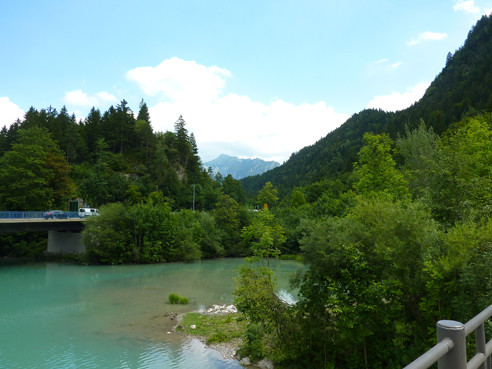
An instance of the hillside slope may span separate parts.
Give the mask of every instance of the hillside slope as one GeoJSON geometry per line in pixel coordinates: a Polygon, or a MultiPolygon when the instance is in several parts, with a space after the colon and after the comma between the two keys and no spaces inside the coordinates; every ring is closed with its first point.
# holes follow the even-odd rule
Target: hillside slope
{"type": "Polygon", "coordinates": [[[295,153],[282,165],[261,175],[245,178],[241,181],[246,192],[253,195],[268,181],[272,182],[279,190],[288,192],[296,186],[303,186],[327,178],[334,178],[351,171],[362,142],[362,137],[365,132],[381,133],[386,131],[393,139],[399,134],[403,134],[406,126],[410,128],[416,127],[421,118],[438,133],[442,133],[450,124],[459,120],[464,116],[486,111],[492,111],[492,18],[484,15],[470,31],[464,45],[449,58],[444,68],[431,84],[422,98],[410,107],[402,111],[391,113],[378,110],[364,110],[352,116],[341,126],[314,144],[306,147],[295,153]]]}

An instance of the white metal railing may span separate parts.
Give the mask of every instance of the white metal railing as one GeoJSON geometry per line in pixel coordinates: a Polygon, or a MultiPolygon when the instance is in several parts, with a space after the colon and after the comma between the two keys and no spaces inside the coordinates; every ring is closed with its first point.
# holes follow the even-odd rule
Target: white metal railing
{"type": "Polygon", "coordinates": [[[432,348],[404,368],[405,369],[426,369],[438,362],[438,369],[491,369],[492,339],[486,343],[484,323],[492,316],[492,304],[484,310],[465,324],[456,321],[448,320],[442,320],[437,323],[437,339],[438,343],[432,348]],[[468,362],[466,352],[466,336],[475,331],[475,339],[476,353],[468,362]]]}

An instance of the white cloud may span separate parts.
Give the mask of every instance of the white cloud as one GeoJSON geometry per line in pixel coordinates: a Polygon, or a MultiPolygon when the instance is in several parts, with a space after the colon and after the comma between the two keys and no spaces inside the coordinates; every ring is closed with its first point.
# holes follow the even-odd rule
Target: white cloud
{"type": "Polygon", "coordinates": [[[424,95],[426,90],[429,86],[431,82],[422,82],[412,87],[407,89],[404,93],[394,92],[388,95],[376,96],[368,103],[367,108],[380,109],[387,111],[397,111],[402,110],[410,106],[417,101],[424,95]]]}
{"type": "Polygon", "coordinates": [[[409,44],[407,45],[413,46],[425,41],[436,41],[441,40],[447,37],[447,33],[443,33],[431,32],[427,31],[427,32],[420,33],[417,37],[406,43],[409,44]]]}
{"type": "Polygon", "coordinates": [[[462,11],[475,14],[480,12],[480,9],[475,5],[473,0],[458,0],[454,6],[453,5],[453,9],[456,11],[462,11]]]}
{"type": "Polygon", "coordinates": [[[95,94],[90,95],[80,89],[71,91],[65,93],[63,100],[66,104],[70,106],[85,107],[100,107],[101,105],[105,105],[115,103],[119,100],[113,95],[107,92],[99,92],[95,94]]]}
{"type": "Polygon", "coordinates": [[[205,161],[211,160],[222,153],[244,157],[259,157],[269,160],[285,161],[294,152],[316,141],[343,123],[349,116],[335,111],[324,102],[296,104],[277,99],[269,103],[254,101],[250,98],[233,93],[221,94],[226,84],[225,78],[232,75],[230,71],[215,66],[209,67],[172,57],[156,67],[145,67],[133,69],[127,73],[127,78],[136,82],[144,92],[152,96],[158,96],[160,101],[155,105],[149,107],[153,127],[157,131],[171,130],[179,115],[183,115],[189,131],[194,133],[201,157],[205,161]]]}
{"type": "Polygon", "coordinates": [[[10,101],[8,97],[0,97],[0,128],[4,126],[4,125],[8,127],[18,119],[23,119],[25,112],[21,108],[11,101],[10,101]]]}
{"type": "Polygon", "coordinates": [[[391,63],[391,68],[394,69],[395,69],[401,66],[402,64],[402,62],[396,62],[392,64],[391,63]]]}
{"type": "Polygon", "coordinates": [[[208,67],[199,64],[194,61],[187,61],[174,57],[164,61],[156,67],[141,67],[128,71],[126,75],[127,79],[135,81],[144,92],[151,96],[160,95],[165,98],[174,101],[182,100],[186,99],[191,100],[210,101],[216,99],[225,85],[225,81],[223,77],[231,77],[231,71],[214,66],[208,67]]]}

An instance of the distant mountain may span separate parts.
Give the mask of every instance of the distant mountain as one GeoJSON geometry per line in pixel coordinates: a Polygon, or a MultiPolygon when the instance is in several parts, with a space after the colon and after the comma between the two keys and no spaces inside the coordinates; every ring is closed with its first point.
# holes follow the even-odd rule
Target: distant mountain
{"type": "Polygon", "coordinates": [[[236,157],[223,154],[215,159],[204,164],[205,168],[211,167],[214,174],[219,173],[225,178],[229,173],[234,179],[241,179],[248,176],[261,174],[276,167],[280,166],[280,163],[273,161],[266,161],[257,158],[253,159],[241,159],[236,157]]]}
{"type": "Polygon", "coordinates": [[[351,172],[362,144],[362,137],[365,132],[380,133],[387,132],[393,139],[405,133],[405,127],[412,129],[418,127],[420,118],[437,133],[441,134],[454,122],[460,121],[463,117],[485,112],[492,112],[492,17],[483,16],[471,30],[463,46],[453,54],[448,54],[444,68],[431,84],[422,98],[407,109],[393,113],[369,109],[355,114],[342,125],[312,145],[306,147],[295,153],[283,165],[261,175],[247,177],[241,180],[244,189],[249,195],[257,193],[268,180],[282,192],[290,192],[294,187],[305,186],[327,179],[344,178],[351,172]]]}

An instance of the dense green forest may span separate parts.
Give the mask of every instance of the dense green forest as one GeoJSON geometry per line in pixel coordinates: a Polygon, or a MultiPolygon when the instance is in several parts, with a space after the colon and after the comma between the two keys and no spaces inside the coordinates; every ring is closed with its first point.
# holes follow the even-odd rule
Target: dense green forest
{"type": "MultiPolygon", "coordinates": [[[[239,241],[240,228],[247,224],[246,197],[239,182],[231,177],[214,176],[202,167],[193,133],[189,133],[184,118],[178,117],[172,132],[153,132],[147,106],[143,100],[136,117],[124,101],[103,113],[93,108],[85,119],[79,122],[63,107],[59,112],[53,108],[37,110],[32,108],[27,112],[23,121],[17,121],[8,128],[4,127],[0,133],[0,209],[5,210],[45,210],[56,208],[67,210],[68,200],[81,199],[89,206],[101,208],[100,223],[117,211],[114,220],[119,222],[111,224],[121,241],[126,234],[125,243],[119,245],[122,255],[111,254],[110,258],[93,252],[89,238],[88,257],[91,262],[115,263],[154,262],[199,259],[203,257],[234,256],[244,255],[247,251],[239,241]],[[175,230],[166,232],[179,244],[188,252],[159,252],[157,246],[128,233],[128,229],[133,229],[135,233],[155,230],[154,241],[168,247],[168,241],[158,240],[162,233],[155,227],[150,227],[151,216],[169,212],[175,230]],[[148,218],[146,231],[124,223],[125,216],[132,220],[148,218]],[[191,246],[184,239],[193,231],[191,246]],[[151,255],[139,248],[155,250],[151,255]],[[185,211],[192,209],[199,211],[188,215],[185,211]],[[116,226],[121,226],[121,232],[116,232],[116,226]],[[201,228],[196,231],[195,222],[201,228]],[[200,246],[196,252],[189,251],[200,246]],[[127,252],[133,256],[122,256],[127,252]]],[[[3,244],[0,254],[17,256],[36,255],[46,248],[46,235],[24,235],[9,234],[0,236],[3,244]]],[[[97,240],[98,248],[107,246],[97,240]]],[[[161,223],[162,228],[172,223],[161,223]]]]}
{"type": "MultiPolygon", "coordinates": [[[[226,256],[246,256],[253,264],[240,269],[234,297],[239,310],[250,319],[242,353],[256,359],[267,356],[282,368],[401,368],[434,344],[437,319],[468,320],[492,302],[492,68],[492,19],[484,16],[472,30],[462,48],[448,58],[445,67],[419,102],[399,113],[368,110],[358,113],[325,138],[293,155],[284,165],[265,174],[240,181],[214,176],[202,167],[194,137],[181,116],[176,121],[172,132],[154,132],[145,101],[141,102],[138,113],[134,115],[125,101],[103,113],[94,108],[80,123],[64,109],[30,109],[22,120],[0,131],[0,210],[42,210],[56,207],[65,209],[69,199],[82,198],[88,205],[100,208],[101,214],[88,220],[82,237],[87,249],[83,262],[109,264],[187,261],[226,256]],[[302,256],[308,268],[292,280],[299,290],[299,301],[293,305],[284,304],[275,293],[275,280],[267,262],[271,257],[302,256]]],[[[46,248],[46,236],[9,234],[0,236],[0,255],[37,255],[46,248]]]]}

